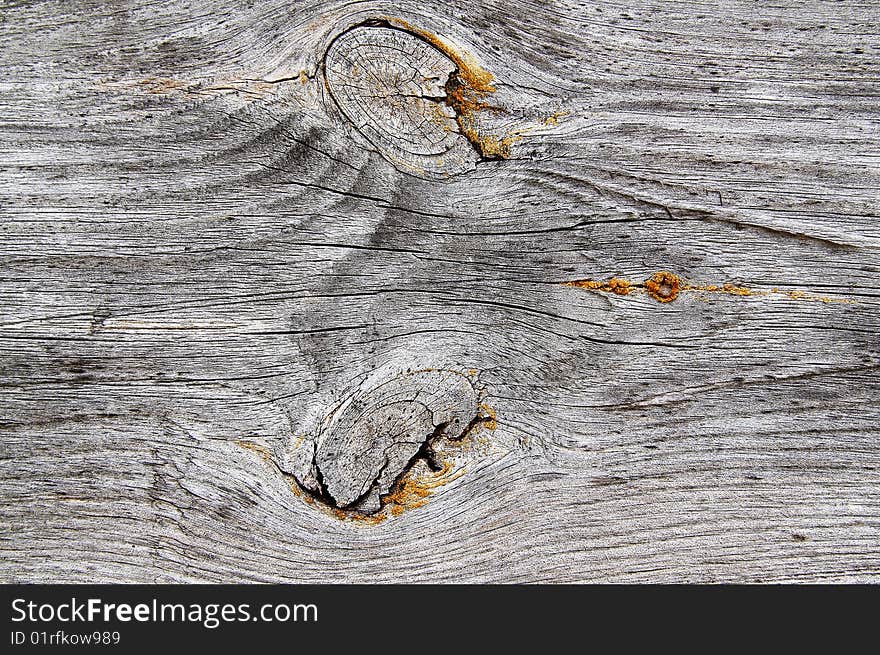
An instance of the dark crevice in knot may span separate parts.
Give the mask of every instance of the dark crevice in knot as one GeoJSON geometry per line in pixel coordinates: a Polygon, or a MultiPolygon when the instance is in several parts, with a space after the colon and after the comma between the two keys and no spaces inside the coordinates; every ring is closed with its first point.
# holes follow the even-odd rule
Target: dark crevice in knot
{"type": "Polygon", "coordinates": [[[377,515],[390,504],[399,504],[400,490],[415,479],[448,474],[452,467],[451,451],[459,450],[459,444],[482,426],[494,422],[491,412],[482,404],[473,380],[466,375],[448,370],[429,369],[400,374],[376,386],[354,390],[331,414],[314,435],[297,440],[298,444],[287,451],[279,468],[293,477],[299,490],[342,518],[377,515]]]}

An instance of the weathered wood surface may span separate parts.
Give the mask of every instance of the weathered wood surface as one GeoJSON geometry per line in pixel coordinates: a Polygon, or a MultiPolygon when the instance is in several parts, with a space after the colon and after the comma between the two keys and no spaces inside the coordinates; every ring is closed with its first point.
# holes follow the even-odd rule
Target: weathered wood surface
{"type": "Polygon", "coordinates": [[[0,3],[0,516],[1,580],[5,581],[880,581],[880,311],[880,9],[876,2],[433,2],[6,2],[0,3]],[[660,270],[680,275],[683,287],[671,302],[657,302],[643,283],[660,270]],[[370,82],[346,83],[361,59],[370,82]]]}

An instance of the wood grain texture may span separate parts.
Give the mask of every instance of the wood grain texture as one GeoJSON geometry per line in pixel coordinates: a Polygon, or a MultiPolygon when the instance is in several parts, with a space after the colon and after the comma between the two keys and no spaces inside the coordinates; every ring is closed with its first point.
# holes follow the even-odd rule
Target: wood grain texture
{"type": "Polygon", "coordinates": [[[542,2],[159,1],[51,2],[0,2],[0,580],[15,581],[569,582],[574,581],[880,581],[880,220],[880,7],[874,2],[542,2]],[[345,82],[347,62],[326,73],[327,49],[355,30],[397,29],[406,48],[386,61],[367,55],[395,112],[377,108],[382,96],[357,90],[348,101],[334,101],[332,85],[345,82]],[[368,518],[349,515],[317,498],[316,447],[334,443],[352,459],[322,458],[340,497],[353,501],[377,483],[368,518]],[[666,303],[648,281],[661,270],[676,274],[682,288],[666,303]],[[409,442],[387,466],[410,471],[386,477],[373,445],[409,442]],[[402,378],[409,403],[377,390],[402,378]],[[461,156],[450,163],[424,143],[450,145],[461,156]],[[452,418],[473,419],[480,424],[433,434],[452,418]],[[410,95],[391,90],[434,77],[435,84],[410,95]],[[426,57],[409,79],[402,72],[415,51],[426,57]],[[412,382],[418,370],[450,379],[412,382]],[[429,440],[437,461],[415,457],[429,440]]]}

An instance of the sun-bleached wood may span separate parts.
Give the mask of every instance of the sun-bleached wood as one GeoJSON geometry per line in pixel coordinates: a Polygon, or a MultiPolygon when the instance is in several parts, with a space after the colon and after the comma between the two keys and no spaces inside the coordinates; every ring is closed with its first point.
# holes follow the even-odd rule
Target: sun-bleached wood
{"type": "Polygon", "coordinates": [[[15,581],[637,582],[878,581],[880,577],[880,293],[880,49],[880,9],[876,2],[757,3],[636,2],[355,2],[342,1],[73,2],[7,2],[0,14],[0,580],[15,581]],[[312,497],[319,480],[308,477],[321,439],[353,448],[375,427],[344,410],[380,397],[392,379],[435,394],[424,406],[381,402],[383,420],[404,422],[391,440],[411,451],[434,438],[441,471],[412,461],[412,487],[394,488],[371,450],[353,475],[332,456],[320,462],[342,501],[388,495],[380,520],[358,520],[312,497]],[[403,50],[384,65],[362,60],[381,83],[337,95],[357,57],[332,49],[351,43],[380,50],[395,40],[382,30],[394,30],[403,50]],[[645,282],[664,270],[683,280],[675,300],[659,303],[645,282]],[[432,432],[452,415],[469,420],[475,403],[482,423],[462,436],[432,432]],[[365,431],[356,444],[335,431],[343,419],[365,431]],[[408,79],[400,66],[414,54],[428,58],[408,79]],[[421,370],[451,377],[411,380],[421,370]]]}

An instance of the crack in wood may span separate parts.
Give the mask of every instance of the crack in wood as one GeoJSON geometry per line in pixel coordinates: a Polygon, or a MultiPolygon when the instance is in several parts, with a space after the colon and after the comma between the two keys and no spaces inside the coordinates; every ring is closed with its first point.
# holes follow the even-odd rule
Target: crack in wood
{"type": "Polygon", "coordinates": [[[460,442],[483,426],[493,430],[496,426],[495,413],[480,401],[480,394],[472,377],[455,371],[429,369],[403,373],[376,385],[362,387],[354,391],[328,415],[315,434],[300,439],[289,447],[278,468],[291,476],[300,490],[341,518],[356,518],[377,514],[390,504],[401,505],[401,498],[427,479],[433,483],[449,477],[451,463],[445,459],[443,449],[455,442],[460,442]]]}

